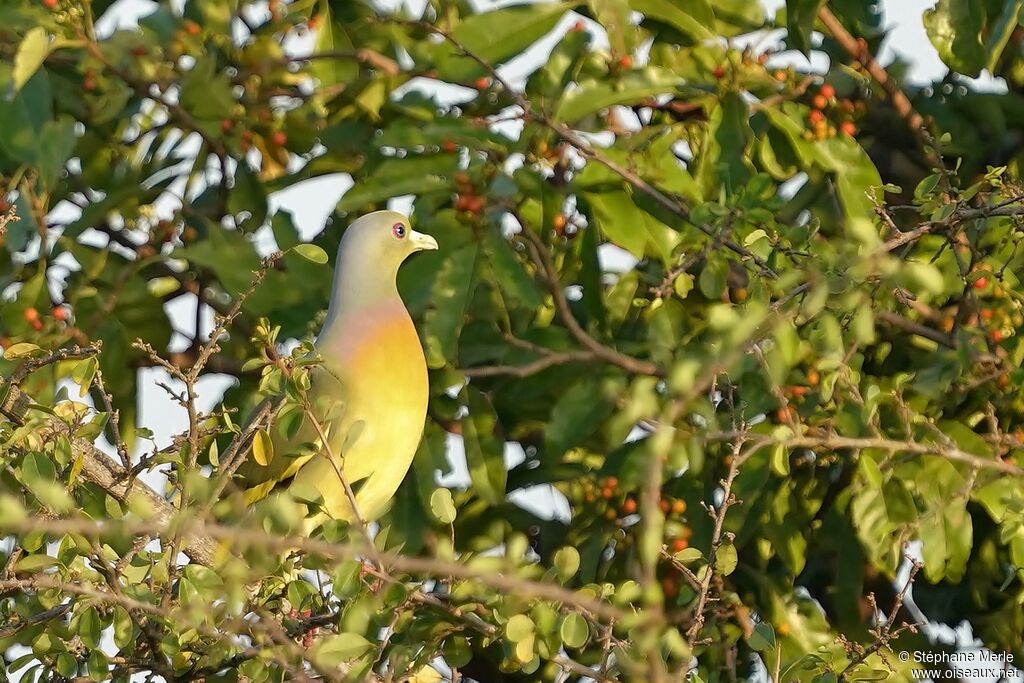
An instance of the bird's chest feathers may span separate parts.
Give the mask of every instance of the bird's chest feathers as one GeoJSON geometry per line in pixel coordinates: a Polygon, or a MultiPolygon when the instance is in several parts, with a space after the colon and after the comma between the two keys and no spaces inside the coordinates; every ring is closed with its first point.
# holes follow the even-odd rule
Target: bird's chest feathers
{"type": "Polygon", "coordinates": [[[387,413],[397,410],[417,411],[421,421],[425,410],[428,390],[426,368],[422,348],[414,326],[403,305],[399,302],[379,309],[371,314],[355,314],[343,321],[338,333],[325,340],[322,350],[326,369],[336,374],[345,386],[348,403],[359,409],[387,413]]]}

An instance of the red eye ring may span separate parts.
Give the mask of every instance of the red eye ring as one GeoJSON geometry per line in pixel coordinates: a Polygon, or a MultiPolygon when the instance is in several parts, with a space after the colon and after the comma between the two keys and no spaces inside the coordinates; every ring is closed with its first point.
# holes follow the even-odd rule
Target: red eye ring
{"type": "Polygon", "coordinates": [[[398,239],[404,239],[407,233],[405,225],[401,223],[395,223],[392,228],[393,235],[398,239]]]}

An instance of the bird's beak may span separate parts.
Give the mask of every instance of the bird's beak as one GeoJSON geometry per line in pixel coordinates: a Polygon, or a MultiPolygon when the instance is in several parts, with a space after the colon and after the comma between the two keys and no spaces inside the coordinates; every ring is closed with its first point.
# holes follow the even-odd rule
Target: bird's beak
{"type": "Polygon", "coordinates": [[[410,240],[415,250],[438,250],[438,245],[436,241],[432,236],[415,231],[411,231],[410,236],[410,240]]]}

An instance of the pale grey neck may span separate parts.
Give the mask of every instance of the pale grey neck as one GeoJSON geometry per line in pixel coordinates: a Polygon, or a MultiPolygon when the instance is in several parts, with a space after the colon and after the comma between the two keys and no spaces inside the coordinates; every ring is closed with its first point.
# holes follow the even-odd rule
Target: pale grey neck
{"type": "Polygon", "coordinates": [[[390,303],[401,302],[394,273],[389,268],[368,262],[346,263],[347,259],[341,259],[336,268],[328,311],[324,322],[322,336],[339,322],[354,315],[362,315],[379,309],[390,303]]]}

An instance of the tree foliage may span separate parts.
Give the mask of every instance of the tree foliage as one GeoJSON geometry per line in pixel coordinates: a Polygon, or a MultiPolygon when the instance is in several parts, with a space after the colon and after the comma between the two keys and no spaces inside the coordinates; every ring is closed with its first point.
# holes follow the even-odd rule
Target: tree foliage
{"type": "Polygon", "coordinates": [[[905,65],[873,59],[885,35],[878,6],[850,0],[790,0],[774,18],[745,0],[570,0],[477,9],[462,0],[428,3],[420,17],[348,0],[156,2],[136,24],[116,25],[110,0],[21,0],[0,6],[0,166],[5,194],[0,323],[5,423],[0,424],[0,645],[8,675],[125,680],[138,671],[173,680],[572,680],[754,679],[813,681],[907,679],[909,666],[890,653],[952,648],[927,640],[918,623],[967,625],[993,651],[1024,657],[1024,469],[1022,197],[1024,46],[1019,0],[941,0],[920,19],[950,75],[923,89],[904,82],[905,65]],[[331,523],[305,539],[292,508],[244,510],[230,479],[241,458],[288,457],[267,451],[269,429],[297,430],[316,357],[311,344],[330,290],[330,259],[351,216],[411,197],[413,221],[442,245],[405,265],[399,283],[426,348],[432,391],[428,425],[413,467],[377,531],[331,523]],[[190,428],[171,442],[158,444],[136,414],[140,367],[159,367],[190,428]],[[315,238],[275,201],[274,194],[319,178],[353,182],[315,238]],[[827,55],[826,73],[789,66],[750,34],[782,27],[782,49],[827,55]],[[215,372],[236,379],[220,406],[202,411],[196,383],[215,372]],[[219,314],[183,329],[173,307],[190,300],[219,314]],[[462,452],[469,472],[465,485],[438,485],[462,452]],[[1006,91],[978,90],[965,78],[987,69],[1006,91]],[[565,515],[537,508],[553,496],[568,502],[565,515]]]}

